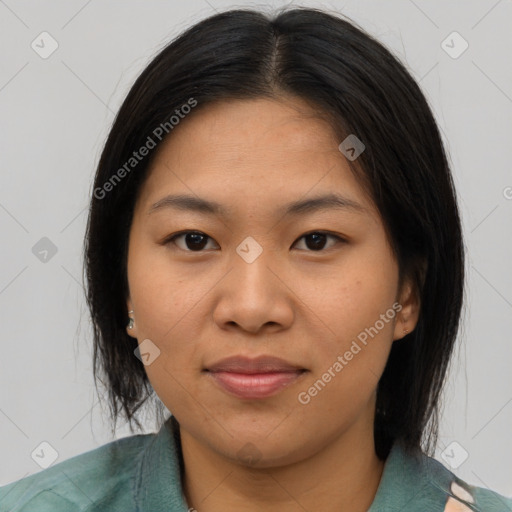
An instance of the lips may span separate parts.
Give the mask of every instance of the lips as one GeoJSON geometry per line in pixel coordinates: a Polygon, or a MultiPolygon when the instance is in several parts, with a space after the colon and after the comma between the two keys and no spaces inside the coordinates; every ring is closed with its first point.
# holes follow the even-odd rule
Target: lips
{"type": "Polygon", "coordinates": [[[279,358],[268,356],[262,356],[255,358],[250,358],[239,356],[233,356],[219,361],[209,366],[204,370],[211,379],[224,391],[239,398],[250,399],[261,399],[275,395],[299,379],[307,370],[299,366],[287,362],[279,358]]]}
{"type": "Polygon", "coordinates": [[[255,358],[249,358],[241,356],[233,356],[221,360],[207,367],[207,371],[214,372],[227,372],[251,374],[271,373],[296,371],[305,369],[299,366],[288,363],[282,359],[276,357],[266,356],[262,356],[255,358]]]}

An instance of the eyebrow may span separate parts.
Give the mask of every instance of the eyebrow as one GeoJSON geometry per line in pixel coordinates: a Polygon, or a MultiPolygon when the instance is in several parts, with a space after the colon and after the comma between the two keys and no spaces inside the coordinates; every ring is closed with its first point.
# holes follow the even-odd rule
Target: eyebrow
{"type": "MultiPolygon", "coordinates": [[[[338,194],[332,193],[308,199],[295,201],[285,205],[276,212],[277,215],[295,216],[302,215],[319,211],[332,209],[349,211],[357,213],[367,213],[368,211],[366,207],[351,199],[338,194]]],[[[190,211],[219,216],[228,217],[228,210],[219,203],[190,195],[181,194],[177,195],[168,195],[155,203],[149,208],[148,215],[168,208],[186,211],[190,211]]]]}

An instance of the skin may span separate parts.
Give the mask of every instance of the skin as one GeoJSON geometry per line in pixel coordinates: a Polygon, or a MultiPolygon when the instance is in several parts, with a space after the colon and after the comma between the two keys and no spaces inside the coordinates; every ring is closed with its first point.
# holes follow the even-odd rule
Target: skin
{"type": "Polygon", "coordinates": [[[248,511],[285,511],[310,510],[365,512],[372,503],[385,465],[376,456],[373,437],[376,386],[385,366],[393,341],[414,329],[420,307],[409,281],[398,290],[398,267],[377,210],[354,177],[338,146],[340,142],[326,122],[313,115],[305,102],[297,99],[228,100],[197,109],[177,126],[157,154],[136,206],[129,238],[127,311],[134,309],[135,326],[126,332],[141,342],[149,338],[161,353],[145,370],[158,396],[180,423],[185,468],[184,489],[188,504],[201,512],[233,510],[248,511]],[[225,393],[202,369],[230,355],[273,355],[308,370],[300,378],[274,396],[257,400],[244,400],[225,393]],[[298,401],[298,393],[308,390],[349,347],[358,334],[374,324],[396,301],[403,307],[306,406],[298,401]],[[290,218],[276,212],[283,204],[335,191],[363,205],[365,212],[330,209],[290,218]],[[170,193],[190,194],[221,203],[229,210],[226,217],[167,208],[148,213],[150,206],[170,193]],[[262,253],[250,264],[237,254],[236,247],[249,235],[262,247],[262,253]],[[192,230],[207,234],[200,252],[194,250],[198,243],[183,236],[165,246],[164,239],[181,230],[192,230]],[[345,242],[328,237],[319,251],[305,234],[324,230],[340,236],[345,242]],[[240,451],[254,454],[252,462],[241,456],[240,451]]]}

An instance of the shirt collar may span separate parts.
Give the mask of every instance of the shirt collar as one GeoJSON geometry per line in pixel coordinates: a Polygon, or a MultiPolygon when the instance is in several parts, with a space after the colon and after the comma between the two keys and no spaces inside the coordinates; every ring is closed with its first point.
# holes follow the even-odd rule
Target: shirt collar
{"type": "Polygon", "coordinates": [[[437,510],[443,510],[447,494],[450,494],[450,473],[442,464],[418,450],[409,453],[400,442],[396,440],[386,460],[380,483],[371,506],[367,512],[382,512],[392,510],[408,510],[412,511],[437,510]]]}
{"type": "Polygon", "coordinates": [[[181,444],[179,438],[179,428],[175,419],[172,415],[162,426],[160,430],[150,441],[138,459],[132,483],[133,494],[137,512],[187,512],[188,510],[185,498],[182,492],[181,444]]]}
{"type": "MultiPolygon", "coordinates": [[[[418,451],[413,454],[408,453],[400,443],[395,442],[386,460],[377,492],[368,512],[382,512],[392,510],[419,510],[438,509],[431,507],[441,506],[450,492],[450,473],[440,463],[418,451]]],[[[179,427],[175,418],[171,416],[162,426],[160,430],[150,441],[137,460],[132,485],[137,512],[187,512],[188,508],[182,489],[183,470],[179,427]]]]}

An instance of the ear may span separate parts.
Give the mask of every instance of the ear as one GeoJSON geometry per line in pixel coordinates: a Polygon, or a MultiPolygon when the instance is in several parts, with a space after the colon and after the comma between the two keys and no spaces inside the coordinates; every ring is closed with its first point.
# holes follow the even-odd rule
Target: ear
{"type": "Polygon", "coordinates": [[[126,328],[125,328],[127,333],[130,337],[137,338],[136,333],[136,324],[134,320],[133,325],[134,326],[130,329],[128,326],[130,318],[135,319],[134,313],[130,311],[133,311],[133,305],[130,298],[128,297],[126,304],[126,328]]]}
{"type": "Polygon", "coordinates": [[[412,278],[413,277],[406,279],[398,295],[397,302],[402,306],[397,315],[397,320],[395,324],[393,340],[397,340],[402,338],[411,333],[415,328],[417,324],[419,316],[421,303],[420,302],[420,293],[412,278]]]}

